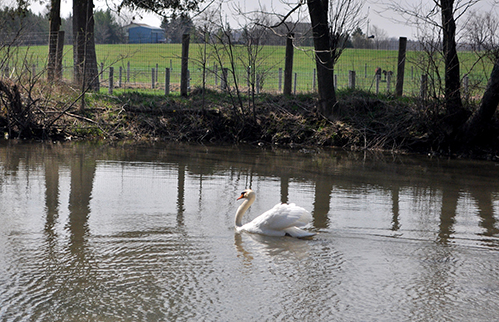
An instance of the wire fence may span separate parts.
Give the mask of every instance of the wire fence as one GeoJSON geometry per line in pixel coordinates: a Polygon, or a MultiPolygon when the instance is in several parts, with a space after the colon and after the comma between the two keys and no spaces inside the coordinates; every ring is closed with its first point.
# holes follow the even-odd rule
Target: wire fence
{"type": "MultiPolygon", "coordinates": [[[[258,92],[281,93],[283,88],[285,46],[251,46],[237,45],[230,48],[219,45],[190,44],[189,54],[189,90],[204,86],[215,89],[220,89],[222,85],[222,68],[229,68],[228,86],[237,86],[243,91],[252,87],[258,92]]],[[[113,87],[124,90],[131,89],[145,89],[163,92],[166,86],[166,73],[169,72],[169,93],[179,92],[181,75],[181,44],[114,44],[112,45],[96,45],[96,49],[101,85],[104,91],[109,85],[109,69],[113,67],[113,87]]],[[[385,48],[380,44],[376,44],[377,49],[345,49],[335,66],[335,85],[337,89],[352,87],[351,74],[355,74],[355,88],[378,93],[391,93],[395,91],[398,51],[393,49],[393,44],[387,44],[385,48]]],[[[46,77],[46,71],[48,50],[47,46],[20,46],[9,52],[9,57],[2,53],[2,76],[11,77],[26,70],[43,78],[46,77]]],[[[312,47],[294,47],[294,54],[292,80],[292,94],[310,93],[317,91],[317,74],[312,47]]],[[[427,74],[431,86],[439,87],[439,75],[429,71],[424,52],[411,50],[407,52],[404,77],[404,95],[414,96],[420,94],[422,76],[427,74]]],[[[482,95],[492,67],[491,63],[476,64],[476,55],[470,52],[459,52],[463,74],[463,83],[466,87],[466,95],[472,96],[482,95]]],[[[63,80],[73,81],[72,46],[64,46],[63,68],[63,80]]]]}

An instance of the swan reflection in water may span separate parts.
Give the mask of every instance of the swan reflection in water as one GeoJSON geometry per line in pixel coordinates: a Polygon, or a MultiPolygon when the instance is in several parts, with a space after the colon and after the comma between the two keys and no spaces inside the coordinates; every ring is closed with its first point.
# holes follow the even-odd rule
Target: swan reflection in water
{"type": "Polygon", "coordinates": [[[274,257],[290,257],[295,260],[300,260],[308,257],[311,248],[310,244],[310,240],[306,240],[286,237],[286,238],[256,234],[236,232],[234,235],[234,244],[238,253],[238,257],[242,257],[243,261],[249,265],[255,257],[260,255],[274,257]]]}

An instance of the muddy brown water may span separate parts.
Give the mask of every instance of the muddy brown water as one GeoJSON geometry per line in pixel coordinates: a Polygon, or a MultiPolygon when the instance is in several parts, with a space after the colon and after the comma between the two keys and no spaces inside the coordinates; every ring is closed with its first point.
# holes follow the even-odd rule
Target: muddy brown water
{"type": "Polygon", "coordinates": [[[173,144],[142,146],[79,143],[59,144],[31,144],[0,141],[0,321],[494,321],[499,315],[499,165],[492,162],[432,159],[426,157],[334,151],[286,150],[241,147],[214,147],[173,144]],[[256,191],[257,199],[244,220],[249,220],[280,202],[293,202],[309,210],[315,218],[311,230],[318,233],[313,239],[303,240],[234,233],[233,222],[239,193],[247,186],[256,191]]]}

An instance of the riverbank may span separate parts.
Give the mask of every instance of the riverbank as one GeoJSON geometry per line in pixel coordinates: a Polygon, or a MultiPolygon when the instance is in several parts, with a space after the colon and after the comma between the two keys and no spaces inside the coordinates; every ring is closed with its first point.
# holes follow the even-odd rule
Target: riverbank
{"type": "Polygon", "coordinates": [[[471,147],[461,147],[452,151],[447,147],[439,117],[441,113],[439,105],[408,98],[395,98],[391,96],[381,96],[359,91],[338,91],[338,112],[335,119],[327,119],[318,114],[316,108],[317,97],[311,94],[286,97],[281,95],[261,94],[254,101],[243,96],[237,97],[215,91],[194,90],[187,98],[175,96],[166,96],[131,91],[112,96],[100,94],[87,94],[86,105],[83,113],[75,112],[76,106],[60,103],[30,111],[30,119],[33,124],[29,129],[29,136],[9,128],[6,116],[0,116],[0,129],[12,138],[23,137],[34,139],[69,140],[127,140],[147,142],[172,141],[225,144],[241,143],[290,147],[337,147],[350,150],[386,150],[398,152],[420,153],[472,158],[499,159],[499,126],[497,119],[471,147]]]}

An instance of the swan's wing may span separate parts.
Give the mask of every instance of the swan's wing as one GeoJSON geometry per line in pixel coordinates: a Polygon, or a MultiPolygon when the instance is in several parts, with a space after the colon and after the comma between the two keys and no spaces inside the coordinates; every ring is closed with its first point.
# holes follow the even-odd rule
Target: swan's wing
{"type": "Polygon", "coordinates": [[[278,230],[283,230],[290,227],[301,227],[306,225],[312,221],[312,217],[310,213],[305,209],[294,204],[277,204],[271,209],[254,219],[252,222],[255,226],[263,229],[278,230]]]}
{"type": "Polygon", "coordinates": [[[310,237],[316,235],[315,233],[309,232],[301,229],[297,227],[289,227],[284,230],[287,234],[293,237],[301,238],[310,237]]]}

